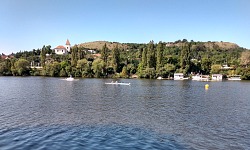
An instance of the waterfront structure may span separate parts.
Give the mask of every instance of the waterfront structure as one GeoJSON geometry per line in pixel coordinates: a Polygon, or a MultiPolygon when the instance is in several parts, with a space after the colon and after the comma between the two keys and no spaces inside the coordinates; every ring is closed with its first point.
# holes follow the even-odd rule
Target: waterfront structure
{"type": "Polygon", "coordinates": [[[160,75],[157,79],[162,80],[163,79],[160,75]]]}
{"type": "Polygon", "coordinates": [[[221,81],[223,77],[223,75],[221,74],[212,74],[212,78],[210,78],[214,81],[221,81]]]}
{"type": "Polygon", "coordinates": [[[184,78],[184,74],[182,73],[174,73],[174,80],[184,80],[189,78],[184,78]]]}
{"type": "Polygon", "coordinates": [[[197,74],[193,76],[192,75],[192,80],[199,81],[209,81],[209,75],[203,75],[197,74]]]}
{"type": "Polygon", "coordinates": [[[234,67],[230,67],[227,65],[222,65],[221,69],[224,70],[234,69],[232,68],[234,67]]]}
{"type": "Polygon", "coordinates": [[[229,75],[227,79],[231,81],[237,81],[241,80],[241,75],[231,75],[230,77],[229,75]]]}
{"type": "Polygon", "coordinates": [[[63,55],[68,54],[70,51],[71,45],[68,39],[67,40],[65,46],[60,45],[55,48],[54,49],[56,54],[63,55]]]}
{"type": "Polygon", "coordinates": [[[0,59],[10,59],[14,58],[14,54],[13,53],[9,55],[6,55],[2,53],[1,55],[0,53],[0,59]]]}

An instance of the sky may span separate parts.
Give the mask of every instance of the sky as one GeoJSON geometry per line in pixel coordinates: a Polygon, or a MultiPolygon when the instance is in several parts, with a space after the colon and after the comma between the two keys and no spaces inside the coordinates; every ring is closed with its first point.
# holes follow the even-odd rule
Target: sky
{"type": "Polygon", "coordinates": [[[126,43],[147,43],[152,40],[156,43],[160,41],[167,42],[172,42],[184,39],[198,41],[222,41],[235,43],[242,47],[250,49],[250,0],[0,0],[0,53],[8,54],[23,51],[30,51],[34,49],[41,48],[45,45],[50,45],[54,48],[59,45],[65,45],[67,38],[72,45],[94,41],[106,41],[126,43]]]}

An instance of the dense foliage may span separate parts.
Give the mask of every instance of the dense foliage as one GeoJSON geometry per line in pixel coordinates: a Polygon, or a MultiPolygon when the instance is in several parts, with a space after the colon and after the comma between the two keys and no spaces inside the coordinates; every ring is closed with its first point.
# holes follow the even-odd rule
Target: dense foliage
{"type": "Polygon", "coordinates": [[[100,56],[90,53],[87,48],[82,47],[78,45],[73,46],[70,53],[66,55],[58,55],[54,53],[50,46],[44,46],[40,49],[30,51],[19,52],[14,54],[14,58],[4,59],[0,59],[0,75],[28,76],[26,75],[42,76],[65,77],[71,75],[78,77],[118,77],[127,78],[136,75],[141,78],[156,78],[160,76],[166,78],[172,77],[175,72],[181,72],[188,76],[196,73],[205,74],[220,73],[224,75],[232,75],[236,74],[241,75],[243,79],[250,79],[250,51],[240,47],[228,48],[222,48],[213,42],[200,42],[188,41],[184,39],[169,44],[163,42],[155,43],[151,41],[147,44],[126,43],[128,49],[123,49],[119,48],[118,43],[113,49],[109,49],[105,44],[101,49],[95,51],[100,52],[100,56]],[[231,69],[223,69],[222,65],[228,65],[231,69]],[[207,46],[208,43],[211,46],[207,46]]]}

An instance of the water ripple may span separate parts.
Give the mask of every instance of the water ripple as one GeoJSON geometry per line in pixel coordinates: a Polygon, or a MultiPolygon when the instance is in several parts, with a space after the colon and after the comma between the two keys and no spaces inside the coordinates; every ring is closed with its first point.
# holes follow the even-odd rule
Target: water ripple
{"type": "Polygon", "coordinates": [[[211,82],[208,90],[204,90],[204,82],[185,81],[147,80],[130,80],[122,79],[121,82],[130,82],[132,86],[116,86],[103,84],[112,80],[106,79],[81,79],[76,82],[66,82],[57,78],[27,77],[22,78],[6,77],[0,77],[0,149],[7,149],[119,149],[123,148],[128,149],[240,149],[249,149],[250,133],[250,108],[250,97],[249,92],[250,86],[250,82],[211,82]]]}
{"type": "Polygon", "coordinates": [[[48,127],[44,126],[40,126],[29,128],[15,128],[8,131],[4,131],[0,132],[0,147],[6,150],[17,149],[83,149],[81,148],[88,149],[165,149],[186,149],[185,145],[181,144],[177,137],[173,136],[162,135],[158,135],[152,132],[138,128],[129,127],[117,125],[113,124],[108,126],[52,126],[48,127]],[[10,141],[13,144],[9,144],[10,141]]]}

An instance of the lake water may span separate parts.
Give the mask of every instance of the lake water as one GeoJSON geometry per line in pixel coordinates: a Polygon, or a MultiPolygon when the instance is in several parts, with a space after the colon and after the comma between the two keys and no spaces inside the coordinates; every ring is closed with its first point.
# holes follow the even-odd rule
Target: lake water
{"type": "Polygon", "coordinates": [[[117,80],[120,82],[130,82],[132,86],[122,85],[106,85],[105,82],[111,82],[113,79],[79,79],[78,81],[70,82],[56,78],[32,77],[0,77],[0,150],[27,149],[122,149],[162,149],[166,150],[179,149],[229,149],[236,150],[250,149],[250,82],[242,81],[205,82],[189,81],[157,80],[123,79],[117,80]],[[207,91],[204,87],[205,83],[211,85],[207,91]]]}

